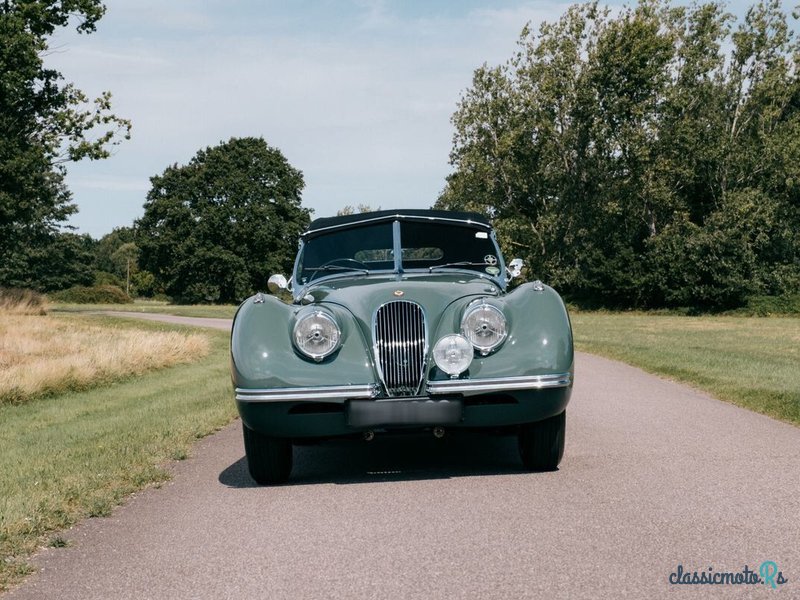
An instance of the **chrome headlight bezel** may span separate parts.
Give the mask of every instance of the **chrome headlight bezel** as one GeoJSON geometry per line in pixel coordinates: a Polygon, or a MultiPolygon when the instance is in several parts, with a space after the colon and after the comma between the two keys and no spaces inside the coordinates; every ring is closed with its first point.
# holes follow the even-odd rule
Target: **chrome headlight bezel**
{"type": "Polygon", "coordinates": [[[302,315],[297,318],[292,329],[292,341],[295,348],[304,356],[318,362],[331,355],[339,349],[342,339],[341,328],[333,315],[323,310],[315,310],[302,315]],[[318,343],[316,348],[311,344],[318,343]]]}
{"type": "Polygon", "coordinates": [[[486,356],[500,348],[508,336],[508,322],[502,310],[496,306],[484,301],[478,301],[468,306],[463,314],[461,322],[461,332],[471,343],[475,351],[481,355],[486,356]]]}

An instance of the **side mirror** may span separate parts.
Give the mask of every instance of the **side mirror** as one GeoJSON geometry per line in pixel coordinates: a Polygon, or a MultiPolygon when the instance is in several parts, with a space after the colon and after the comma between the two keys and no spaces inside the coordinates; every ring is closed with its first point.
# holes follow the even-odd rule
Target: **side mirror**
{"type": "Polygon", "coordinates": [[[506,269],[508,274],[509,280],[520,276],[524,263],[521,258],[514,258],[506,267],[506,269]]]}
{"type": "Polygon", "coordinates": [[[268,280],[267,284],[268,288],[271,293],[276,295],[283,291],[288,290],[288,284],[287,280],[285,276],[281,274],[273,274],[268,280]]]}

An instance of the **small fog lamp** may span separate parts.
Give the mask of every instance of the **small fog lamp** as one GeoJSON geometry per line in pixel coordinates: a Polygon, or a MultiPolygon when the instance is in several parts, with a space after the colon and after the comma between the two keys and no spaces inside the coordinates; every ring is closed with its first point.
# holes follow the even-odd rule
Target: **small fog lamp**
{"type": "Polygon", "coordinates": [[[438,368],[445,372],[451,377],[456,377],[469,368],[473,358],[473,346],[464,336],[457,334],[451,334],[443,337],[437,342],[434,348],[433,353],[434,360],[438,368]]]}

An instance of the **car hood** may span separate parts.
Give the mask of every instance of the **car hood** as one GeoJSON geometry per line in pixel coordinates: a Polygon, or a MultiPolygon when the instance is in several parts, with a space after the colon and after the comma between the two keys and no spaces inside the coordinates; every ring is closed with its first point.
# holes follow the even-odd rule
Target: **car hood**
{"type": "Polygon", "coordinates": [[[461,299],[479,297],[496,297],[502,293],[500,288],[490,279],[464,273],[447,273],[421,274],[405,273],[401,275],[392,274],[332,279],[308,288],[307,292],[314,296],[316,304],[336,304],[348,310],[369,329],[375,311],[382,305],[389,302],[403,300],[418,303],[430,317],[438,319],[448,305],[461,299]]]}

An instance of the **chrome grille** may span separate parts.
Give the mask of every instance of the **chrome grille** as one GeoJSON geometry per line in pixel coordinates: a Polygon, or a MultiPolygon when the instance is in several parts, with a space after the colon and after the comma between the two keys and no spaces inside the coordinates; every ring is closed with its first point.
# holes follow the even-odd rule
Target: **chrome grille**
{"type": "Polygon", "coordinates": [[[374,334],[376,358],[387,393],[392,396],[412,396],[418,394],[422,380],[426,348],[426,334],[424,314],[420,306],[415,303],[407,301],[394,301],[381,306],[376,313],[374,323],[374,334]]]}

